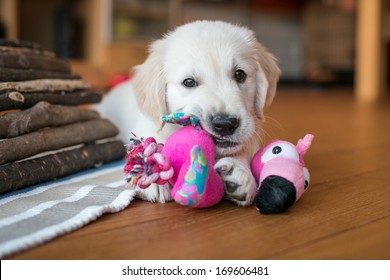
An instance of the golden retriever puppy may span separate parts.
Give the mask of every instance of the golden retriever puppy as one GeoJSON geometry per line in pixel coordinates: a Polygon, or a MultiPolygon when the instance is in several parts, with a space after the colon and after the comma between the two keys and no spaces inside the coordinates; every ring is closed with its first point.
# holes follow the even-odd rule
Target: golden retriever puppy
{"type": "MultiPolygon", "coordinates": [[[[161,116],[174,112],[188,112],[198,116],[204,129],[214,137],[218,157],[215,167],[220,173],[225,183],[226,197],[242,206],[247,206],[252,203],[256,192],[256,184],[250,170],[250,159],[260,146],[261,130],[264,106],[272,102],[276,89],[276,85],[280,75],[280,71],[273,56],[257,41],[253,32],[246,28],[219,21],[196,21],[179,27],[151,44],[149,56],[143,64],[135,67],[135,74],[132,80],[124,83],[113,89],[98,107],[102,115],[111,119],[120,128],[122,141],[127,142],[132,132],[139,136],[152,136],[162,142],[179,127],[172,125],[165,125],[162,129],[161,116]]],[[[171,200],[169,186],[159,186],[153,185],[147,189],[138,191],[138,196],[146,200],[163,202],[171,200]]]]}

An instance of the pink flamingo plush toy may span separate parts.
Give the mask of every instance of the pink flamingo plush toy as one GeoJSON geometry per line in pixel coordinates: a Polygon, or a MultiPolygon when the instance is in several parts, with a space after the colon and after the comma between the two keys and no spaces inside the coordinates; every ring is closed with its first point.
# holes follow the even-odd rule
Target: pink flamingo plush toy
{"type": "Polygon", "coordinates": [[[256,153],[251,162],[251,169],[253,174],[259,185],[255,200],[255,205],[261,214],[272,214],[281,213],[285,211],[297,201],[298,201],[309,185],[310,179],[310,175],[308,170],[305,166],[303,158],[310,146],[314,136],[310,134],[305,135],[296,145],[286,141],[276,140],[271,141],[256,153]]]}

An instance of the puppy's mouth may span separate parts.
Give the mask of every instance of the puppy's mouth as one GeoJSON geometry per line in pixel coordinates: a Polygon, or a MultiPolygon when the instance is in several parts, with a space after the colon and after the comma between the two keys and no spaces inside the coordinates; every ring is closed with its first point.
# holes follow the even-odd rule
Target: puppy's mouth
{"type": "Polygon", "coordinates": [[[220,148],[224,149],[225,148],[234,148],[239,145],[239,143],[231,141],[230,140],[214,136],[214,141],[217,147],[220,148]]]}
{"type": "Polygon", "coordinates": [[[213,135],[214,142],[216,146],[217,155],[218,157],[229,156],[233,155],[241,151],[242,147],[242,143],[232,141],[228,139],[219,137],[213,135]]]}

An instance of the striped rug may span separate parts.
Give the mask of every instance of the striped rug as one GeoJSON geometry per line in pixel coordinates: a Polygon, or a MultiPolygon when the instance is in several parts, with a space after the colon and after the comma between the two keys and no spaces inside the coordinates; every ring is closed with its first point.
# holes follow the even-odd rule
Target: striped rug
{"type": "Polygon", "coordinates": [[[0,259],[12,254],[41,244],[59,236],[77,229],[96,219],[105,213],[119,212],[129,205],[134,196],[134,191],[126,187],[122,170],[124,162],[111,163],[98,168],[89,170],[51,182],[42,184],[0,196],[0,259]]]}

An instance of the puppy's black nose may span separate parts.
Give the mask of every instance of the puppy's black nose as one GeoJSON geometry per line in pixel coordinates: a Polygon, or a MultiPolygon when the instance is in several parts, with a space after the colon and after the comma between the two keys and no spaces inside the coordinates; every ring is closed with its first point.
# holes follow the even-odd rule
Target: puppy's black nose
{"type": "Polygon", "coordinates": [[[289,181],[281,177],[277,176],[269,176],[264,179],[259,189],[256,194],[255,203],[256,208],[263,214],[275,214],[285,212],[289,207],[293,205],[296,199],[296,190],[293,184],[289,181]]]}
{"type": "Polygon", "coordinates": [[[240,123],[239,119],[235,117],[231,117],[225,114],[217,114],[211,117],[211,123],[215,132],[222,136],[225,136],[234,134],[240,123]]]}

